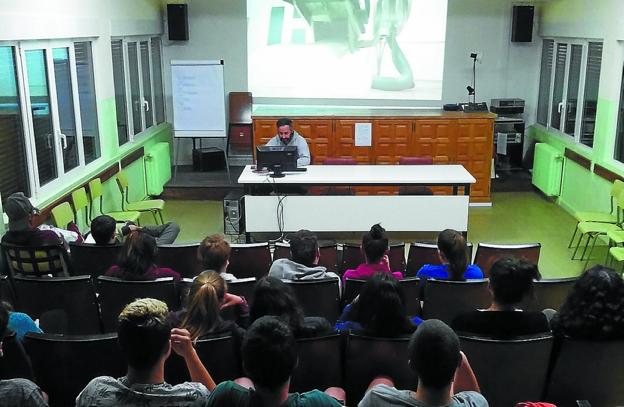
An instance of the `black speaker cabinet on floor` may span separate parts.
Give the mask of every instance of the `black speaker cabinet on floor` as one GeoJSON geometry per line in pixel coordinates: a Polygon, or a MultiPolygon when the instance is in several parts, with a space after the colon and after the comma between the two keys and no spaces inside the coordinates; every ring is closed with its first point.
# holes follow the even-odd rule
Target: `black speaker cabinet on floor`
{"type": "Polygon", "coordinates": [[[167,4],[167,12],[168,32],[169,40],[176,41],[189,41],[188,15],[188,8],[187,4],[167,4]]]}
{"type": "Polygon", "coordinates": [[[511,39],[512,42],[531,42],[532,40],[534,10],[534,6],[513,6],[512,32],[511,39]]]}

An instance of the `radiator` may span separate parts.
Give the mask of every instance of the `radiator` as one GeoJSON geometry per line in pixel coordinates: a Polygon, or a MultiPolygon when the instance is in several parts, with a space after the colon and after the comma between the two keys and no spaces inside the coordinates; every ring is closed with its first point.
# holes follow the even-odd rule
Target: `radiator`
{"type": "Polygon", "coordinates": [[[145,165],[147,189],[147,194],[153,196],[162,194],[164,185],[171,179],[171,163],[169,143],[165,142],[161,142],[156,144],[146,152],[145,159],[145,165]]]}
{"type": "Polygon", "coordinates": [[[532,177],[532,183],[543,192],[546,196],[560,196],[561,178],[563,164],[563,157],[561,153],[551,146],[545,143],[537,143],[535,147],[534,163],[532,177]]]}

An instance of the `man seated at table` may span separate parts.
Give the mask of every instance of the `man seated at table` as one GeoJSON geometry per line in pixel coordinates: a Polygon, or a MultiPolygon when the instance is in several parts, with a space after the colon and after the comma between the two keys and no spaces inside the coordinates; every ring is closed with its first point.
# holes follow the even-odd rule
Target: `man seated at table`
{"type": "Polygon", "coordinates": [[[310,153],[308,145],[304,137],[292,129],[292,120],[287,118],[282,118],[277,121],[277,126],[278,134],[272,138],[267,142],[266,146],[293,146],[297,147],[298,154],[297,165],[298,167],[305,166],[310,164],[310,153]]]}

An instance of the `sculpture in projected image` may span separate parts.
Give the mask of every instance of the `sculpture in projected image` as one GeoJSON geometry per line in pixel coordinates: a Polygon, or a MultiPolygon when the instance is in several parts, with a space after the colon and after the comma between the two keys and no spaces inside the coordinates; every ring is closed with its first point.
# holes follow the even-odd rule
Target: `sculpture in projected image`
{"type": "Polygon", "coordinates": [[[315,41],[331,41],[345,43],[351,53],[359,48],[376,47],[376,66],[372,76],[371,88],[386,91],[399,91],[414,88],[414,83],[412,69],[399,44],[397,38],[410,15],[412,0],[373,0],[375,4],[373,12],[371,8],[371,0],[332,0],[328,1],[310,0],[282,0],[294,6],[303,17],[314,32],[315,41]],[[382,66],[386,48],[389,50],[393,66],[398,74],[394,76],[382,75],[382,66]],[[372,39],[366,37],[366,27],[372,23],[372,39]]]}

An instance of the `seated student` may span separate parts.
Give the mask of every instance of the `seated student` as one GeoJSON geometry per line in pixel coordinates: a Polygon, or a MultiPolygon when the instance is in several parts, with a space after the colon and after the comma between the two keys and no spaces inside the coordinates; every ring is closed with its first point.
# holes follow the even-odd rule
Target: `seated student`
{"type": "Polygon", "coordinates": [[[173,406],[177,407],[188,406],[203,406],[207,402],[209,394],[216,386],[213,380],[201,362],[193,346],[190,334],[185,329],[171,329],[166,321],[168,312],[167,305],[159,300],[146,298],[136,300],[126,306],[119,316],[118,335],[119,345],[128,363],[127,375],[118,379],[107,376],[101,376],[93,379],[76,398],[76,407],[173,406]],[[172,386],[164,381],[164,365],[172,350],[184,358],[192,381],[172,386]]]}
{"type": "Polygon", "coordinates": [[[409,344],[409,365],[418,377],[418,385],[416,391],[395,389],[393,382],[387,378],[376,378],[371,384],[359,407],[396,406],[407,406],[430,407],[438,406],[459,407],[463,406],[478,407],[487,407],[488,403],[479,392],[479,387],[475,376],[464,354],[460,352],[460,343],[456,334],[442,321],[431,319],[423,322],[413,334],[409,344]]]}
{"type": "Polygon", "coordinates": [[[599,340],[624,339],[624,282],[619,274],[612,269],[601,265],[597,265],[587,270],[581,275],[558,312],[551,321],[552,332],[559,336],[567,336],[580,339],[599,340]]]}
{"type": "MultiPolygon", "coordinates": [[[[34,383],[28,379],[18,378],[12,378],[14,379],[0,380],[0,404],[4,406],[16,406],[33,407],[48,406],[47,399],[47,395],[34,383]]],[[[0,357],[3,357],[2,348],[2,339],[6,336],[8,329],[9,318],[9,313],[4,303],[0,303],[0,357]]]]}
{"type": "Polygon", "coordinates": [[[153,280],[165,277],[173,277],[177,282],[181,278],[179,273],[169,268],[161,268],[154,264],[157,251],[157,246],[154,237],[140,230],[137,230],[130,233],[126,239],[124,245],[118,264],[112,266],[105,274],[106,276],[119,278],[127,280],[136,280],[140,281],[153,280]]]}
{"type": "Polygon", "coordinates": [[[318,265],[320,253],[317,236],[308,230],[300,230],[290,236],[290,243],[291,259],[283,258],[274,260],[269,271],[269,276],[286,280],[307,280],[329,278],[334,278],[339,279],[339,275],[327,271],[326,267],[318,265]]]}
{"type": "Polygon", "coordinates": [[[297,165],[298,167],[310,165],[310,154],[308,145],[306,139],[294,130],[292,120],[287,118],[280,118],[276,123],[278,133],[266,143],[266,146],[288,146],[288,145],[297,147],[298,156],[297,161],[297,165]]]}
{"type": "Polygon", "coordinates": [[[170,314],[170,321],[173,326],[178,326],[189,331],[193,340],[204,337],[225,334],[231,334],[241,341],[245,330],[233,321],[224,321],[219,314],[222,308],[233,306],[240,307],[240,314],[241,325],[245,325],[249,315],[249,308],[245,298],[231,294],[227,292],[227,285],[223,278],[215,271],[204,271],[194,279],[189,292],[188,303],[185,309],[170,314]]]}
{"type": "MultiPolygon", "coordinates": [[[[94,243],[100,245],[109,245],[119,243],[118,237],[116,233],[117,223],[113,218],[107,215],[99,215],[91,221],[91,230],[84,243],[94,243]]],[[[147,226],[137,226],[128,221],[121,229],[121,236],[125,238],[131,231],[140,230],[154,237],[156,241],[157,245],[172,244],[175,240],[180,232],[180,228],[176,223],[170,222],[163,225],[147,226]]]]}
{"type": "Polygon", "coordinates": [[[276,316],[289,325],[296,338],[303,338],[323,335],[332,332],[332,326],[325,318],[319,317],[305,317],[301,306],[296,298],[292,288],[277,278],[267,276],[260,279],[256,285],[254,292],[254,298],[250,307],[250,323],[263,316],[268,315],[276,316]]]}
{"type": "Polygon", "coordinates": [[[409,318],[406,313],[404,294],[398,281],[388,273],[377,273],[364,284],[360,293],[352,303],[347,305],[335,326],[336,330],[340,332],[356,332],[375,337],[396,337],[412,333],[422,320],[418,317],[409,318]]]}
{"type": "Polygon", "coordinates": [[[43,225],[38,228],[32,225],[33,215],[37,214],[39,210],[33,206],[29,199],[21,192],[17,192],[10,195],[3,206],[9,220],[8,227],[8,231],[1,237],[3,242],[26,246],[56,245],[68,247],[66,241],[82,241],[82,238],[77,231],[70,231],[43,225]]]}
{"type": "Polygon", "coordinates": [[[380,224],[376,224],[371,227],[370,231],[363,235],[361,247],[365,259],[365,263],[361,264],[355,269],[346,270],[343,276],[343,280],[350,279],[364,279],[370,277],[378,272],[392,273],[392,275],[399,279],[403,279],[403,275],[401,271],[391,272],[388,255],[389,249],[389,241],[386,235],[385,230],[380,224]]]}
{"type": "Polygon", "coordinates": [[[297,350],[295,338],[288,326],[282,321],[274,317],[266,316],[254,322],[245,335],[241,349],[243,366],[245,373],[253,383],[252,387],[243,387],[231,381],[221,382],[211,394],[207,406],[223,407],[232,406],[240,407],[257,406],[272,406],[291,407],[319,406],[338,407],[342,405],[337,399],[344,401],[344,390],[337,388],[330,388],[324,392],[314,390],[303,393],[288,393],[290,377],[297,364],[297,350]]]}
{"type": "Polygon", "coordinates": [[[442,264],[438,265],[426,264],[419,270],[416,276],[419,277],[458,281],[462,281],[468,279],[480,279],[484,278],[482,271],[477,265],[468,265],[466,241],[460,232],[450,229],[446,229],[439,234],[437,239],[438,251],[438,255],[442,264]]]}
{"type": "Polygon", "coordinates": [[[13,306],[9,303],[5,301],[0,301],[0,307],[1,307],[8,311],[8,319],[7,330],[14,332],[18,341],[22,342],[25,334],[30,332],[37,333],[41,333],[43,332],[30,316],[24,313],[13,311],[13,306]]]}
{"type": "Polygon", "coordinates": [[[491,306],[484,310],[476,310],[460,315],[453,321],[452,326],[455,331],[471,335],[490,337],[498,339],[506,339],[524,335],[531,335],[550,332],[550,328],[547,318],[541,311],[524,311],[517,307],[526,297],[532,294],[533,280],[540,278],[537,266],[522,260],[507,257],[498,260],[491,266],[489,286],[493,299],[491,306]]]}
{"type": "Polygon", "coordinates": [[[232,281],[238,279],[232,274],[226,272],[229,262],[231,250],[230,244],[225,240],[223,235],[219,234],[214,234],[203,239],[198,248],[198,256],[199,260],[202,264],[204,270],[212,270],[218,272],[225,281],[232,281]]]}

